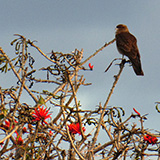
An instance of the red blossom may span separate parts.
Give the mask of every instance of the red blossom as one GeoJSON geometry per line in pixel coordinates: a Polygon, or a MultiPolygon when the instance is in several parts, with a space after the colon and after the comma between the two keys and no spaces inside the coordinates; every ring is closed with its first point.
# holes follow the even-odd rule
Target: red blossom
{"type": "Polygon", "coordinates": [[[146,142],[153,145],[159,140],[157,138],[148,134],[145,136],[144,134],[144,137],[143,135],[144,141],[148,141],[146,142]]]}
{"type": "Polygon", "coordinates": [[[89,65],[90,70],[93,70],[94,65],[93,64],[92,66],[90,62],[89,65]]]}
{"type": "Polygon", "coordinates": [[[50,115],[52,114],[48,114],[49,110],[48,111],[46,107],[45,110],[43,105],[41,109],[39,105],[37,110],[37,108],[35,108],[35,113],[34,111],[32,117],[34,117],[34,120],[32,121],[38,121],[42,120],[42,126],[43,124],[43,123],[48,124],[45,120],[52,117],[50,115]]]}
{"type": "Polygon", "coordinates": [[[135,112],[136,113],[140,116],[140,114],[134,107],[133,109],[135,112]]]}
{"type": "Polygon", "coordinates": [[[49,134],[51,137],[53,133],[50,129],[49,134]]]}
{"type": "MultiPolygon", "coordinates": [[[[68,125],[69,129],[70,132],[74,134],[79,133],[77,134],[81,135],[80,127],[79,123],[74,124],[76,123],[70,123],[72,124],[68,125]]],[[[85,127],[82,127],[82,130],[85,131],[86,130],[85,127]]]]}
{"type": "MultiPolygon", "coordinates": [[[[10,121],[9,120],[5,120],[5,124],[1,124],[0,128],[1,127],[2,127],[6,129],[7,131],[9,129],[10,125],[10,121]]],[[[12,125],[12,130],[14,127],[14,125],[12,125]]],[[[15,119],[15,123],[19,123],[16,121],[15,119]]]]}
{"type": "Polygon", "coordinates": [[[23,135],[24,133],[28,133],[27,130],[27,128],[25,127],[23,127],[22,131],[23,135]]]}
{"type": "Polygon", "coordinates": [[[21,136],[17,133],[16,132],[17,135],[16,140],[16,144],[21,145],[23,144],[23,140],[21,136]]]}
{"type": "Polygon", "coordinates": [[[8,130],[10,126],[10,121],[6,120],[5,119],[5,124],[2,124],[1,127],[6,128],[4,129],[8,130]]]}

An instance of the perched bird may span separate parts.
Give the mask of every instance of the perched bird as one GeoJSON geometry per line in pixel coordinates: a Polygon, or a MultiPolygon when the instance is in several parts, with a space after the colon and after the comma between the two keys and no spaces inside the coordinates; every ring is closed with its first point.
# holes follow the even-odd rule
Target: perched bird
{"type": "Polygon", "coordinates": [[[127,56],[132,64],[134,70],[136,74],[136,75],[141,76],[145,75],[144,74],[141,66],[140,56],[139,51],[137,45],[137,41],[135,37],[130,33],[126,25],[122,24],[120,24],[116,26],[116,33],[115,35],[117,48],[119,52],[123,55],[127,56]]]}

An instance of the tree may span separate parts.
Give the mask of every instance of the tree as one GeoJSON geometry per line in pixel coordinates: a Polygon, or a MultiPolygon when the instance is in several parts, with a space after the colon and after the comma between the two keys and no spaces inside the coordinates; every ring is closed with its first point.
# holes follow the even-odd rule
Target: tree
{"type": "MultiPolygon", "coordinates": [[[[36,159],[60,159],[89,159],[87,160],[96,159],[128,159],[126,158],[143,159],[149,156],[155,156],[159,158],[159,147],[157,140],[158,135],[153,134],[143,127],[144,121],[147,120],[146,115],[141,115],[135,108],[133,113],[126,119],[123,118],[125,111],[120,107],[108,107],[108,103],[125,65],[128,61],[124,59],[120,59],[119,70],[118,74],[116,75],[111,89],[103,106],[101,103],[93,110],[84,110],[81,106],[80,101],[77,96],[77,92],[81,86],[91,85],[91,83],[86,83],[83,75],[81,71],[92,71],[94,66],[89,63],[88,67],[84,67],[84,64],[88,63],[88,61],[106,47],[115,41],[115,39],[105,44],[88,58],[83,61],[83,49],[81,50],[75,49],[74,52],[65,54],[66,53],[52,51],[49,55],[44,54],[39,47],[35,45],[35,41],[27,40],[24,36],[16,34],[17,38],[12,41],[11,45],[15,46],[15,51],[16,57],[10,59],[6,53],[0,47],[0,69],[2,73],[7,73],[12,71],[14,76],[17,78],[17,83],[13,86],[6,89],[0,88],[1,101],[0,128],[3,138],[0,138],[0,142],[1,146],[0,155],[2,159],[21,159],[25,160],[36,159]],[[29,50],[32,46],[35,49],[48,60],[50,65],[46,66],[41,65],[38,69],[34,67],[36,62],[29,50]],[[106,136],[103,144],[98,143],[98,136],[102,131],[106,136]],[[41,87],[36,87],[39,84],[44,84],[49,87],[52,83],[53,91],[45,90],[41,87]],[[135,118],[139,119],[140,123],[139,125],[132,122],[135,118]],[[21,100],[24,94],[28,102],[21,100]],[[55,108],[58,108],[59,112],[53,114],[55,108]],[[39,71],[43,76],[39,77],[39,71]],[[44,76],[44,71],[46,74],[46,79],[44,76]],[[35,87],[36,90],[31,89],[35,87]]],[[[107,71],[116,59],[111,62],[111,63],[107,69],[107,71]]]]}

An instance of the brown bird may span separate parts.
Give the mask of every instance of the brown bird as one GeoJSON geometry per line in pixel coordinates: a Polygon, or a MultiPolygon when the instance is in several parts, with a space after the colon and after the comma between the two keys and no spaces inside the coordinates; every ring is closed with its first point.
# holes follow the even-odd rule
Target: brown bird
{"type": "Polygon", "coordinates": [[[116,43],[118,51],[123,55],[127,56],[132,64],[134,70],[137,76],[138,75],[142,76],[144,75],[141,65],[140,56],[139,51],[137,45],[137,40],[129,31],[126,25],[122,24],[120,24],[116,26],[116,36],[115,34],[116,39],[116,43]]]}

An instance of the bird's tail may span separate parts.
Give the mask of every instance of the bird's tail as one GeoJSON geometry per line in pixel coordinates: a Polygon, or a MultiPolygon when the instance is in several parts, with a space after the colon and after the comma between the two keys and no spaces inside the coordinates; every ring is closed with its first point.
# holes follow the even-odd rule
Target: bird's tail
{"type": "Polygon", "coordinates": [[[134,70],[136,74],[136,75],[141,76],[143,76],[144,75],[141,65],[140,57],[137,56],[135,59],[130,58],[130,60],[132,64],[134,70]]]}

